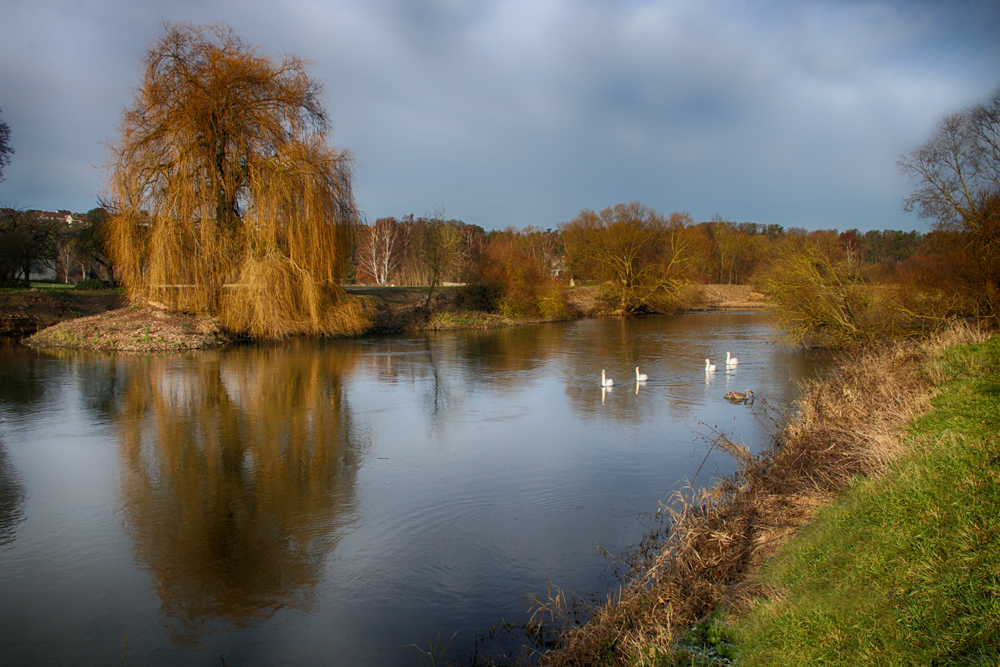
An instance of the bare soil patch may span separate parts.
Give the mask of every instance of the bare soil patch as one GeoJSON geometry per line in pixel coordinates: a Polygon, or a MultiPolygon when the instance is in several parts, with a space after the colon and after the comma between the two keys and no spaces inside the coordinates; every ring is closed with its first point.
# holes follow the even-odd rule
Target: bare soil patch
{"type": "MultiPolygon", "coordinates": [[[[770,306],[765,295],[755,291],[748,285],[707,284],[698,286],[701,291],[700,299],[690,310],[741,310],[766,308],[770,306]]],[[[570,288],[567,292],[567,299],[572,306],[584,316],[596,316],[609,314],[607,306],[602,300],[599,285],[583,285],[570,288]]]]}
{"type": "Polygon", "coordinates": [[[81,349],[148,352],[186,350],[219,347],[231,341],[231,337],[222,331],[217,320],[212,318],[168,311],[151,306],[130,306],[90,316],[67,320],[41,331],[21,341],[29,346],[39,348],[70,348],[81,349]]]}
{"type": "Polygon", "coordinates": [[[750,285],[706,284],[701,286],[702,290],[703,307],[707,309],[742,309],[765,308],[770,306],[764,294],[754,291],[750,285]]]}
{"type": "Polygon", "coordinates": [[[584,316],[593,316],[604,314],[605,306],[600,295],[600,286],[584,286],[580,285],[569,289],[566,293],[567,300],[573,308],[584,316]]]}

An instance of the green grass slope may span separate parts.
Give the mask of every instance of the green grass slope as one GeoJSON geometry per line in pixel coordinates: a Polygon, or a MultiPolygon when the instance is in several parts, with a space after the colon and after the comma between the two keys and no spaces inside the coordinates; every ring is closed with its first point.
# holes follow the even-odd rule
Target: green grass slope
{"type": "Polygon", "coordinates": [[[911,425],[908,454],[896,462],[889,474],[876,480],[857,480],[845,498],[828,508],[765,569],[763,578],[779,595],[772,601],[759,603],[730,627],[739,647],[738,663],[741,667],[793,665],[1000,665],[1000,336],[985,343],[951,348],[941,360],[946,381],[938,390],[932,411],[911,425]]]}

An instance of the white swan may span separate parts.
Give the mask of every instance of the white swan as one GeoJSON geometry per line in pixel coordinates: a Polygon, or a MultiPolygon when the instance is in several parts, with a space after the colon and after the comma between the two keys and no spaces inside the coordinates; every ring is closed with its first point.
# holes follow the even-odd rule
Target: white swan
{"type": "Polygon", "coordinates": [[[715,372],[717,368],[717,366],[713,364],[711,364],[709,359],[705,358],[705,369],[706,373],[715,372]]]}
{"type": "Polygon", "coordinates": [[[639,371],[639,367],[636,367],[636,382],[644,382],[648,380],[648,375],[646,374],[641,374],[639,371]]]}
{"type": "Polygon", "coordinates": [[[605,369],[602,369],[602,374],[601,387],[610,387],[614,385],[613,379],[606,378],[605,369]]]}
{"type": "Polygon", "coordinates": [[[751,390],[748,389],[744,392],[732,391],[724,395],[724,398],[735,403],[748,401],[752,403],[754,394],[751,390]]]}
{"type": "Polygon", "coordinates": [[[726,356],[726,364],[727,368],[735,367],[738,363],[738,359],[735,357],[731,357],[729,351],[727,351],[726,356]]]}

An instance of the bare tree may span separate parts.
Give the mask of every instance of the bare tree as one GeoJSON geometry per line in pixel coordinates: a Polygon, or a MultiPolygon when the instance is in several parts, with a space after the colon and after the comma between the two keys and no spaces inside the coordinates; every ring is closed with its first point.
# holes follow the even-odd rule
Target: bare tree
{"type": "Polygon", "coordinates": [[[10,164],[11,160],[10,156],[16,153],[10,143],[10,137],[11,131],[9,126],[5,121],[0,121],[0,182],[4,181],[3,172],[4,167],[10,164]]]}
{"type": "Polygon", "coordinates": [[[986,303],[995,316],[1000,310],[1000,87],[987,101],[963,112],[950,115],[942,119],[934,136],[920,148],[901,158],[898,164],[915,184],[915,191],[905,200],[904,210],[917,210],[922,217],[934,219],[938,229],[960,231],[966,238],[966,254],[977,267],[986,303]]]}
{"type": "Polygon", "coordinates": [[[63,229],[55,245],[55,256],[54,260],[55,276],[56,282],[69,283],[69,275],[72,270],[77,258],[75,250],[75,241],[73,231],[63,229]]]}
{"type": "Polygon", "coordinates": [[[619,311],[628,313],[652,308],[659,310],[669,309],[676,305],[678,290],[683,282],[682,269],[686,261],[686,245],[664,218],[653,210],[634,201],[630,204],[620,204],[597,213],[586,209],[562,228],[566,249],[576,271],[583,270],[604,281],[609,281],[619,311]]]}
{"type": "Polygon", "coordinates": [[[379,218],[373,225],[360,225],[358,254],[361,271],[378,285],[384,285],[388,283],[399,266],[401,255],[401,244],[404,236],[399,223],[395,218],[379,218]]]}
{"type": "Polygon", "coordinates": [[[109,222],[109,215],[104,207],[97,207],[87,212],[85,225],[77,231],[75,239],[75,253],[85,270],[91,270],[94,265],[104,268],[110,288],[115,286],[115,275],[114,266],[107,254],[105,248],[109,222]]]}
{"type": "Polygon", "coordinates": [[[458,251],[461,241],[461,235],[457,228],[445,221],[443,211],[437,211],[433,218],[425,218],[418,221],[419,227],[417,231],[415,242],[416,255],[426,271],[428,291],[425,304],[430,309],[433,292],[455,267],[459,257],[458,251]]]}
{"type": "Polygon", "coordinates": [[[977,105],[970,110],[945,117],[939,124],[936,133],[927,143],[899,160],[900,169],[910,176],[916,187],[913,193],[905,200],[904,207],[907,211],[918,210],[921,216],[934,219],[943,225],[974,225],[991,198],[1000,193],[1000,88],[986,103],[977,105]]]}
{"type": "Polygon", "coordinates": [[[113,147],[110,186],[112,212],[108,248],[126,289],[134,299],[155,301],[175,309],[218,314],[225,327],[262,337],[281,337],[290,334],[356,332],[366,324],[366,314],[359,304],[344,299],[339,284],[347,266],[357,215],[351,190],[352,162],[349,154],[326,145],[328,118],[321,102],[321,86],[307,75],[304,60],[287,54],[278,62],[243,41],[229,28],[164,24],[164,32],[146,54],[144,78],[122,119],[119,139],[113,147]]]}
{"type": "Polygon", "coordinates": [[[0,208],[0,283],[11,286],[19,285],[30,286],[31,275],[32,271],[55,267],[60,228],[58,222],[40,217],[36,212],[15,208],[0,208]]]}
{"type": "MultiPolygon", "coordinates": [[[[560,258],[564,251],[559,233],[550,229],[545,230],[532,226],[528,226],[517,235],[521,241],[520,245],[524,254],[531,258],[545,268],[554,276],[559,273],[560,258]]],[[[514,232],[510,228],[507,232],[514,232]]]]}

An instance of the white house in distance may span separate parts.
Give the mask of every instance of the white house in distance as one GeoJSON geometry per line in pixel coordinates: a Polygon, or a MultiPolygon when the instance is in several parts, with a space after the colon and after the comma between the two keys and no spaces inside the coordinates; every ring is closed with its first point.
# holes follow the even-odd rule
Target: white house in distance
{"type": "MultiPolygon", "coordinates": [[[[64,244],[57,251],[57,257],[54,263],[46,262],[33,266],[32,273],[36,280],[44,282],[56,281],[68,283],[72,274],[76,274],[74,280],[87,277],[85,267],[76,267],[68,244],[64,244]]],[[[50,211],[30,210],[29,214],[33,213],[42,221],[64,224],[70,229],[79,228],[88,223],[86,215],[65,210],[50,211]]]]}
{"type": "Polygon", "coordinates": [[[60,210],[58,211],[29,211],[37,214],[40,219],[48,221],[61,221],[71,227],[75,225],[84,224],[87,220],[85,214],[73,213],[67,210],[60,210]]]}

